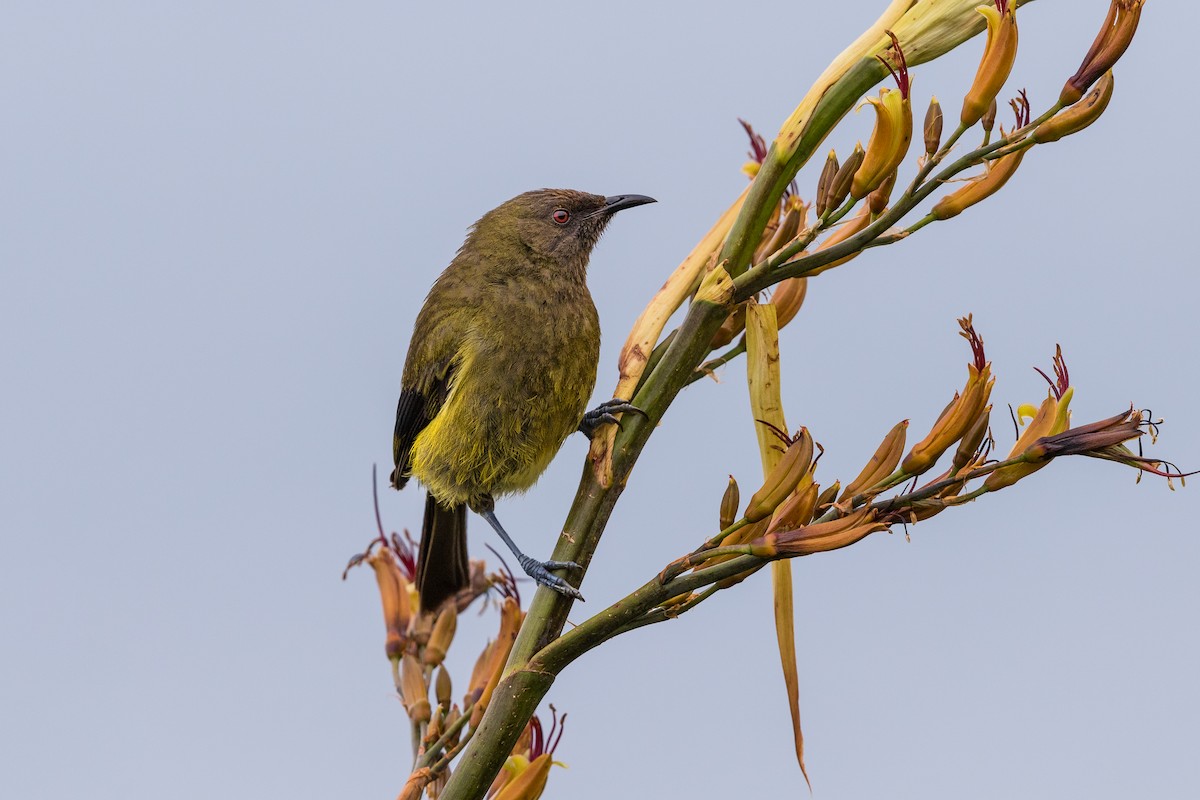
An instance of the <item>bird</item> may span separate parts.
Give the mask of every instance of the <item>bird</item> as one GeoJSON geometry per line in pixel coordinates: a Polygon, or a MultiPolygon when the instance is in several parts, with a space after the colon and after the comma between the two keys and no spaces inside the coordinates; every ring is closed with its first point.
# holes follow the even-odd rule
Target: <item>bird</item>
{"type": "Polygon", "coordinates": [[[485,519],[512,552],[525,573],[541,585],[582,601],[581,592],[552,570],[579,570],[575,562],[539,561],[523,553],[495,515],[495,498],[531,488],[571,433],[579,431],[590,437],[603,425],[617,422],[616,413],[643,413],[630,403],[615,398],[585,413],[596,379],[600,341],[599,317],[585,280],[590,254],[616,212],[657,201],[641,194],[605,196],[567,189],[541,189],[520,194],[486,213],[473,225],[455,257],[435,281],[415,321],[402,374],[393,440],[394,465],[390,484],[399,491],[413,476],[427,489],[415,580],[422,610],[433,611],[469,584],[466,526],[468,508],[485,519]]]}

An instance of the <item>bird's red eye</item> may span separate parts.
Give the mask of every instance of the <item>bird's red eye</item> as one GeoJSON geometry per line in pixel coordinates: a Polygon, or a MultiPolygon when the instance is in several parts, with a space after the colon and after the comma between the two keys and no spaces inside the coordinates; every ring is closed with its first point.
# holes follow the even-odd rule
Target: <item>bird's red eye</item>
{"type": "Polygon", "coordinates": [[[558,209],[553,212],[552,217],[553,221],[561,225],[567,223],[570,218],[570,215],[568,211],[564,209],[558,209]]]}

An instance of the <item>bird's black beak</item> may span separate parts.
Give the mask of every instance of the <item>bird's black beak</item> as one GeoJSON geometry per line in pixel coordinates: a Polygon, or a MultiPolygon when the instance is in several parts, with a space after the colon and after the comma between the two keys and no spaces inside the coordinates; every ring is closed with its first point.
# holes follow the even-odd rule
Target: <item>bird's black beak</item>
{"type": "Polygon", "coordinates": [[[642,205],[656,202],[655,199],[648,196],[633,194],[606,197],[602,213],[610,215],[622,210],[642,205]]]}

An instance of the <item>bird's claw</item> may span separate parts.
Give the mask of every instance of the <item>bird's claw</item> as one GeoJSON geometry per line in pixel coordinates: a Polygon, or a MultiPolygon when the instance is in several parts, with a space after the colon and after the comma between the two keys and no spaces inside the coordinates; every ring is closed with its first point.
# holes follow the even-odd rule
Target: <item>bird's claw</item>
{"type": "Polygon", "coordinates": [[[603,403],[586,413],[580,423],[579,430],[590,438],[601,425],[608,424],[621,424],[615,413],[632,413],[647,417],[646,412],[627,401],[617,399],[613,399],[603,403]]]}
{"type": "Polygon", "coordinates": [[[581,593],[564,579],[551,573],[550,570],[563,569],[580,570],[581,566],[574,562],[564,561],[549,561],[541,562],[527,556],[521,563],[522,568],[528,576],[538,584],[550,588],[559,593],[581,601],[585,600],[581,593]]]}

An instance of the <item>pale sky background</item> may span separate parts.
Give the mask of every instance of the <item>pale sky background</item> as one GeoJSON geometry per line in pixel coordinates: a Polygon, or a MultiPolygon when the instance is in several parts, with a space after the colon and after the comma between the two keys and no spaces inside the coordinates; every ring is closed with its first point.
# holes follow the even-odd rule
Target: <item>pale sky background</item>
{"type": "MultiPolygon", "coordinates": [[[[0,15],[0,370],[0,796],[11,798],[393,798],[408,772],[408,724],[391,688],[376,590],[368,570],[339,581],[342,565],[373,536],[370,465],[386,464],[404,349],[423,295],[479,214],[521,191],[546,185],[655,196],[660,203],[620,215],[592,259],[591,282],[606,333],[596,400],[611,396],[617,349],[646,299],[744,184],[742,115],[771,136],[814,78],[886,2],[599,3],[7,3],[0,15]]],[[[1186,797],[1196,792],[1198,487],[1175,491],[1115,465],[1079,459],[1055,464],[1024,484],[898,534],[796,562],[797,631],[809,768],[817,798],[1186,797]]],[[[1080,136],[1032,152],[1008,187],[988,204],[813,281],[803,314],[783,333],[784,401],[791,426],[807,425],[827,449],[821,480],[851,479],[893,422],[906,417],[919,437],[964,379],[967,355],[954,318],[973,311],[998,375],[996,430],[1003,449],[1013,441],[1003,404],[1037,401],[1056,341],[1062,343],[1076,387],[1076,421],[1107,417],[1133,402],[1168,418],[1155,454],[1200,467],[1195,340],[1195,40],[1200,14],[1191,3],[1151,0],[1104,119],[1080,136]]],[[[794,759],[764,573],[682,619],[615,640],[566,671],[548,698],[570,715],[547,797],[805,797],[794,759]]],[[[753,492],[759,467],[740,361],[682,394],[645,452],[588,575],[576,622],[627,592],[712,531],[728,472],[753,492]]],[[[1106,12],[1103,0],[1040,0],[1021,11],[1022,49],[1008,92],[1026,85],[1037,113],[1076,68],[1106,12]]],[[[575,487],[586,442],[574,436],[534,492],[499,504],[500,516],[530,553],[547,556],[575,487]]],[[[917,116],[935,92],[953,119],[983,46],[979,38],[943,61],[914,69],[917,116]]],[[[452,654],[458,696],[494,616],[462,626],[452,654]]],[[[388,529],[419,528],[421,492],[382,495],[388,529]]],[[[849,117],[830,142],[845,154],[871,127],[869,114],[849,117]]],[[[495,538],[472,519],[474,553],[495,538]]],[[[809,197],[817,169],[800,180],[809,197]]]]}

